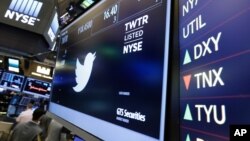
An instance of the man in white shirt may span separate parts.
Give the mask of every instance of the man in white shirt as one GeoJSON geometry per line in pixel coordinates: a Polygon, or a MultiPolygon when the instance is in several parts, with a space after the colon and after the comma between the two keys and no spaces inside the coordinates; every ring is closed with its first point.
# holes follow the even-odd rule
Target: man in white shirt
{"type": "Polygon", "coordinates": [[[21,112],[19,116],[16,118],[16,122],[21,123],[31,121],[32,119],[33,109],[32,111],[33,104],[31,101],[29,104],[28,102],[27,109],[25,111],[21,112]]]}

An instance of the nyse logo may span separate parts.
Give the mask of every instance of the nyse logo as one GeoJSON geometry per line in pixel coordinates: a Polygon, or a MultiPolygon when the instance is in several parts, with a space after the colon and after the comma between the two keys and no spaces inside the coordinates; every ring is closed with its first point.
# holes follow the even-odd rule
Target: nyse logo
{"type": "Polygon", "coordinates": [[[40,21],[41,20],[37,18],[39,14],[43,4],[44,3],[32,0],[12,0],[10,5],[7,11],[6,12],[4,17],[13,20],[21,22],[29,25],[34,26],[36,21],[40,21]]]}

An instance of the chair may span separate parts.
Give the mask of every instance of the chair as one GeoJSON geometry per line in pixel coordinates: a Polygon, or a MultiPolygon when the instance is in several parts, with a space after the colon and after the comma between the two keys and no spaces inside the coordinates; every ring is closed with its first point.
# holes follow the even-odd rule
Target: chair
{"type": "Polygon", "coordinates": [[[46,139],[44,140],[47,141],[60,141],[61,133],[62,127],[63,129],[63,125],[62,125],[56,121],[55,120],[51,120],[48,130],[48,134],[46,139]]]}
{"type": "Polygon", "coordinates": [[[3,141],[8,140],[9,135],[11,130],[11,128],[13,124],[14,123],[8,122],[6,122],[0,121],[0,140],[3,141]]]}

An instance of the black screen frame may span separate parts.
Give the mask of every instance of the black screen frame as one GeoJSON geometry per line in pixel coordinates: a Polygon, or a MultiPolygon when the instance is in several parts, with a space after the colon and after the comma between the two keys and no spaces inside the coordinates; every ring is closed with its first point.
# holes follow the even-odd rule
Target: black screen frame
{"type": "Polygon", "coordinates": [[[167,106],[167,111],[165,112],[168,112],[166,119],[166,131],[165,140],[174,141],[179,141],[181,140],[180,135],[180,122],[181,118],[180,113],[180,79],[179,81],[180,73],[180,67],[179,38],[179,17],[178,19],[179,13],[179,1],[173,0],[171,4],[171,14],[172,12],[170,19],[170,36],[169,61],[169,70],[168,75],[169,73],[168,82],[169,85],[168,90],[169,96],[167,100],[168,105],[167,106]]]}

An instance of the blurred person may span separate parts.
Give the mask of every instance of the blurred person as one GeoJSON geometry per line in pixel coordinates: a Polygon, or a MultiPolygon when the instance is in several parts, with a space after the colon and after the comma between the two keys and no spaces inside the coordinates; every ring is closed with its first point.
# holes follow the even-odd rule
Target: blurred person
{"type": "Polygon", "coordinates": [[[28,103],[25,111],[21,112],[19,116],[16,118],[16,122],[21,123],[31,121],[32,119],[33,110],[32,109],[34,102],[35,101],[32,101],[28,103]]]}
{"type": "Polygon", "coordinates": [[[45,114],[44,110],[40,109],[36,109],[33,113],[32,117],[32,121],[30,121],[22,123],[18,123],[13,130],[10,139],[10,141],[39,141],[41,140],[40,135],[42,133],[42,129],[39,125],[39,121],[42,116],[43,115],[45,114]]]}

